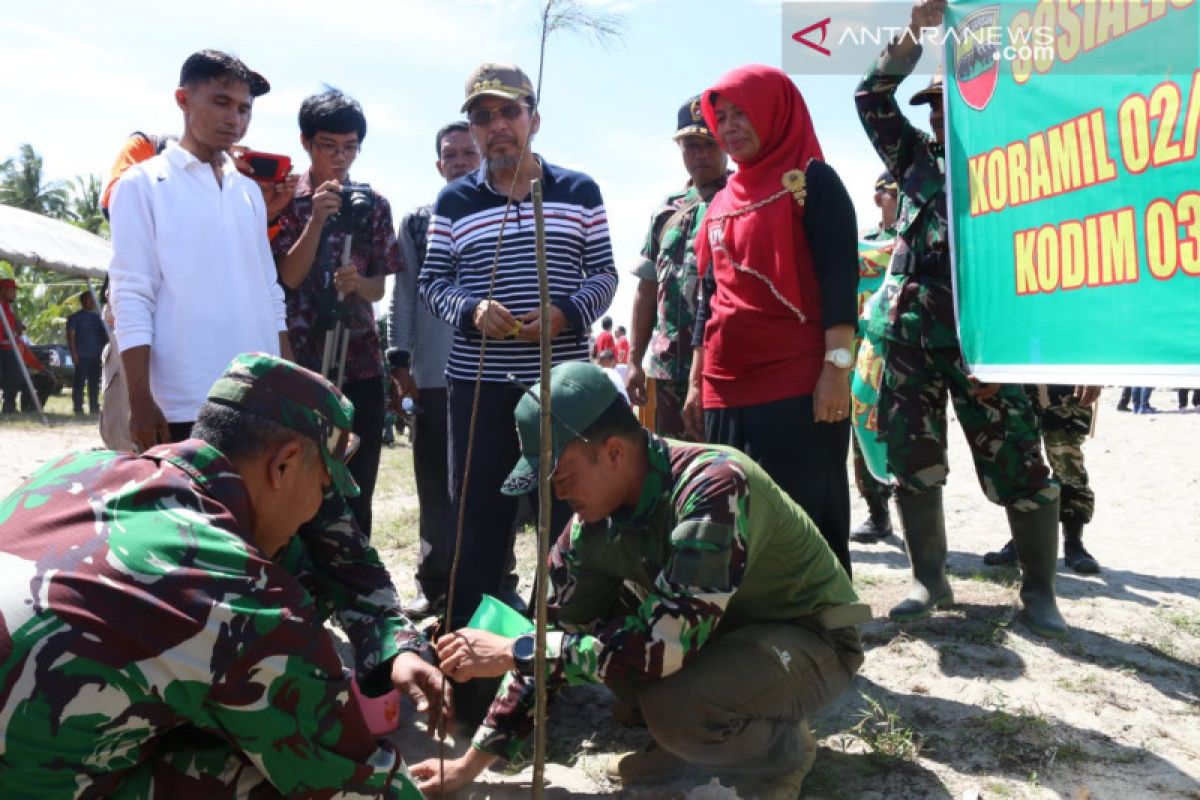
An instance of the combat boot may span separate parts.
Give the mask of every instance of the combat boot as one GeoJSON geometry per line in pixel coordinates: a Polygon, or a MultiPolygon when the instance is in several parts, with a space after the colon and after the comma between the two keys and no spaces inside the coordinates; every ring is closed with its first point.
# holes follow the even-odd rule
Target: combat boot
{"type": "Polygon", "coordinates": [[[653,740],[639,751],[625,753],[611,758],[606,767],[606,776],[611,780],[627,786],[662,783],[701,774],[702,769],[673,754],[653,740]]]}
{"type": "Polygon", "coordinates": [[[868,544],[876,543],[893,535],[887,497],[867,499],[869,518],[851,532],[850,539],[856,542],[868,544]]]}
{"type": "Polygon", "coordinates": [[[800,796],[803,783],[814,763],[818,744],[806,722],[799,722],[801,742],[804,748],[801,763],[796,769],[786,773],[768,778],[760,778],[736,780],[735,786],[740,796],[757,800],[797,800],[800,796]]]}
{"type": "Polygon", "coordinates": [[[1017,566],[1017,556],[1014,544],[1011,539],[999,550],[986,552],[983,558],[983,563],[988,566],[1017,566]]]}
{"type": "Polygon", "coordinates": [[[1057,559],[1059,503],[1055,501],[1031,511],[1021,511],[1011,508],[1006,508],[1013,540],[1015,544],[1022,576],[1020,595],[1023,605],[1022,618],[1035,633],[1046,638],[1063,638],[1067,632],[1067,625],[1057,607],[1055,595],[1055,578],[1057,559]]]}
{"type": "Polygon", "coordinates": [[[1084,547],[1082,540],[1082,532],[1084,525],[1078,522],[1067,522],[1062,522],[1064,561],[1068,567],[1080,574],[1096,574],[1101,571],[1098,562],[1084,547]]]}
{"type": "Polygon", "coordinates": [[[952,591],[945,574],[947,546],[941,487],[921,494],[898,491],[895,497],[903,530],[903,535],[911,566],[913,581],[909,597],[889,611],[889,618],[899,622],[913,621],[928,616],[935,607],[946,606],[953,603],[952,591]]]}

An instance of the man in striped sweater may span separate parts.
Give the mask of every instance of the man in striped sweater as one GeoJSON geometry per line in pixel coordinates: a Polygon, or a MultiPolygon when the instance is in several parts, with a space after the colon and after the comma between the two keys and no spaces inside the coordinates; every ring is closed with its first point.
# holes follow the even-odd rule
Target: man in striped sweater
{"type": "MultiPolygon", "coordinates": [[[[599,188],[589,176],[550,164],[527,147],[540,125],[531,81],[517,66],[485,62],[467,80],[464,110],[484,161],[480,169],[446,186],[436,199],[429,226],[427,254],[418,279],[419,294],[434,313],[457,329],[446,369],[451,462],[450,489],[455,520],[461,503],[465,505],[461,558],[457,575],[452,625],[457,628],[472,615],[483,593],[498,593],[512,545],[517,499],[501,494],[500,487],[521,449],[512,414],[524,391],[509,379],[510,374],[526,387],[538,380],[540,328],[544,323],[552,329],[552,362],[587,361],[589,328],[611,302],[617,283],[605,210],[599,188]],[[532,181],[540,178],[543,185],[551,311],[545,320],[539,316],[532,181]],[[466,496],[462,493],[477,376],[482,384],[474,422],[475,435],[466,496]],[[495,286],[488,295],[495,260],[495,286]]],[[[552,514],[554,531],[563,529],[571,509],[559,500],[552,514]]]]}

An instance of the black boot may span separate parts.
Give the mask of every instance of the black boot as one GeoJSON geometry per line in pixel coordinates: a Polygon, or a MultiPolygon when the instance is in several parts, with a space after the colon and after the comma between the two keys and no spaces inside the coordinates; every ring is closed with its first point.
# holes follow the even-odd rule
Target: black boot
{"type": "Polygon", "coordinates": [[[851,532],[850,539],[856,542],[868,544],[876,543],[894,535],[888,507],[888,500],[886,496],[881,498],[874,497],[867,499],[869,518],[851,532]]]}
{"type": "Polygon", "coordinates": [[[998,551],[991,551],[986,553],[983,557],[983,563],[988,566],[1016,566],[1018,561],[1015,546],[1011,539],[998,551]]]}
{"type": "Polygon", "coordinates": [[[1078,522],[1067,522],[1062,522],[1064,561],[1068,567],[1080,574],[1096,574],[1100,572],[1100,566],[1096,560],[1085,548],[1082,542],[1082,532],[1084,525],[1078,522]]]}
{"type": "Polygon", "coordinates": [[[938,488],[928,492],[917,494],[899,491],[895,497],[903,529],[903,536],[910,561],[913,579],[909,597],[889,611],[889,618],[899,622],[913,621],[928,616],[934,608],[953,604],[952,591],[945,574],[947,547],[942,497],[942,490],[938,488]]]}
{"type": "Polygon", "coordinates": [[[1118,411],[1130,411],[1129,403],[1130,404],[1132,392],[1131,387],[1124,387],[1120,396],[1119,401],[1116,407],[1118,411]]]}
{"type": "Polygon", "coordinates": [[[1020,616],[1037,635],[1049,638],[1063,638],[1067,632],[1067,625],[1057,608],[1055,590],[1058,539],[1057,534],[1059,506],[1057,501],[1030,511],[1019,511],[1012,508],[1006,509],[1022,575],[1020,595],[1024,607],[1020,616]]]}

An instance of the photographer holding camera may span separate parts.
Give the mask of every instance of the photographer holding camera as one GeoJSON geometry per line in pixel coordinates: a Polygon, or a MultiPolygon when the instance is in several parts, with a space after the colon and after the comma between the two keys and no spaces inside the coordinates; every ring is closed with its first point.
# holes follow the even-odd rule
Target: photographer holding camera
{"type": "Polygon", "coordinates": [[[362,442],[350,468],[362,495],[348,501],[364,534],[371,533],[371,504],[380,453],[385,403],[383,356],[372,305],[384,296],[386,275],[401,270],[402,264],[388,201],[365,184],[353,184],[348,175],[366,134],[366,120],[360,104],[336,89],[305,98],[298,113],[302,144],[312,164],[301,177],[291,204],[279,215],[279,230],[272,243],[286,299],[288,335],[297,363],[319,372],[325,364],[355,407],[354,430],[362,442]],[[327,334],[340,324],[348,338],[344,359],[340,351],[327,354],[327,334]],[[348,264],[342,258],[349,238],[350,244],[348,264]]]}

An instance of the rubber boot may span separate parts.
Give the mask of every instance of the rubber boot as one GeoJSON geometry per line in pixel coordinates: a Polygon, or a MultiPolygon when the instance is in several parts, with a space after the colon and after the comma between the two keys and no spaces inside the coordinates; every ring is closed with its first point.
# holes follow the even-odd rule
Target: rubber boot
{"type": "Polygon", "coordinates": [[[869,518],[851,532],[850,539],[856,542],[869,544],[876,543],[893,535],[893,531],[888,506],[888,501],[885,497],[867,499],[869,518]]]}
{"type": "Polygon", "coordinates": [[[1094,557],[1085,549],[1081,538],[1084,525],[1078,522],[1067,522],[1062,522],[1064,561],[1068,567],[1080,574],[1096,574],[1100,572],[1100,566],[1094,557]]]}
{"type": "Polygon", "coordinates": [[[983,557],[983,563],[988,566],[1017,566],[1017,554],[1012,540],[1009,540],[1000,550],[987,552],[983,557]]]}
{"type": "Polygon", "coordinates": [[[1046,638],[1063,638],[1067,632],[1067,626],[1057,607],[1055,595],[1055,578],[1057,562],[1059,505],[1056,501],[1031,511],[1019,511],[1012,508],[1006,509],[1022,575],[1020,594],[1023,605],[1021,616],[1029,627],[1037,634],[1046,638]]]}
{"type": "Polygon", "coordinates": [[[895,497],[903,529],[903,536],[910,561],[913,578],[912,587],[908,598],[890,610],[889,616],[892,620],[902,622],[917,620],[928,616],[933,608],[953,604],[952,591],[945,574],[947,546],[942,498],[942,490],[938,488],[921,494],[898,491],[895,497]]]}

